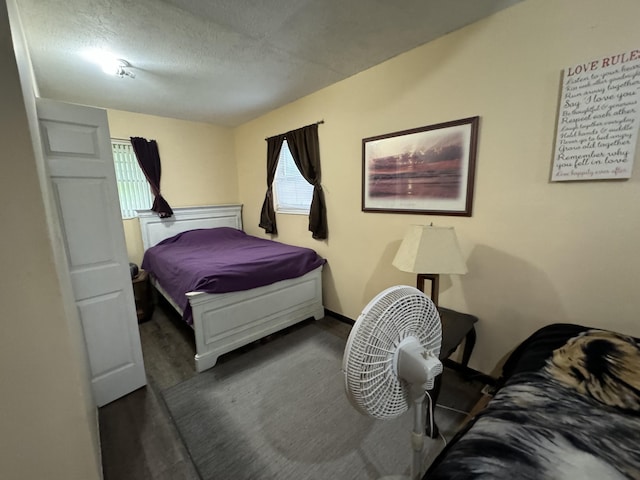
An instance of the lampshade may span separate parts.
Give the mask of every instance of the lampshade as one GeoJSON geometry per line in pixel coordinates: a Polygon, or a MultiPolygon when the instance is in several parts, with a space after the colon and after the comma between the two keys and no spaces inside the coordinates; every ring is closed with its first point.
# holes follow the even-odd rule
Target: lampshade
{"type": "Polygon", "coordinates": [[[468,271],[457,241],[454,227],[438,227],[422,225],[411,225],[405,235],[401,245],[392,263],[398,269],[407,272],[437,274],[464,274],[468,271]]]}

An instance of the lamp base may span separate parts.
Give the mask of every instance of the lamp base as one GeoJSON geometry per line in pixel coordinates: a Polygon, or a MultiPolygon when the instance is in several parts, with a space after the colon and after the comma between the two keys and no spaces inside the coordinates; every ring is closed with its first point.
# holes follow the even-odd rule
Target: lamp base
{"type": "Polygon", "coordinates": [[[439,274],[417,274],[417,289],[424,292],[424,286],[425,280],[430,280],[431,284],[431,292],[430,297],[433,303],[438,306],[439,279],[439,274]]]}

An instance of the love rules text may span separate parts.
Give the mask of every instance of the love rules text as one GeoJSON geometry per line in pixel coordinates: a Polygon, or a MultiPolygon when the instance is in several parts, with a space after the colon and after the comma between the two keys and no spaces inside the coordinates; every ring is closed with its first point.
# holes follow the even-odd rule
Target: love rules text
{"type": "Polygon", "coordinates": [[[635,49],[628,52],[621,53],[614,55],[605,57],[601,59],[581,64],[568,68],[567,73],[567,77],[568,77],[594,71],[599,69],[626,63],[631,61],[640,59],[640,49],[635,49]]]}

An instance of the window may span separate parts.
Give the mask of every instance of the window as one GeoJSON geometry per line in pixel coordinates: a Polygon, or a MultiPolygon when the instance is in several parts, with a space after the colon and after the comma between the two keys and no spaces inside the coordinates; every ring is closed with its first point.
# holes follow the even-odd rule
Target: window
{"type": "Polygon", "coordinates": [[[131,142],[111,140],[112,148],[122,218],[127,219],[136,217],[136,209],[150,209],[152,205],[153,199],[147,179],[139,166],[131,142]]]}
{"type": "Polygon", "coordinates": [[[310,207],[313,193],[313,186],[306,181],[299,171],[293,159],[286,141],[286,139],[282,146],[279,157],[278,164],[274,180],[274,192],[275,208],[276,212],[281,213],[309,214],[310,207]]]}

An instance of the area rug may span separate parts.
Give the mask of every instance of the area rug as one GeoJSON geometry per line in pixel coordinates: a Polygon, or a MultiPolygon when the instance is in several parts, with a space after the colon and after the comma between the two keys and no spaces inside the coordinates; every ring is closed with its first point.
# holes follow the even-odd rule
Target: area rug
{"type": "MultiPolygon", "coordinates": [[[[412,415],[408,412],[392,420],[376,420],[360,414],[350,404],[345,394],[341,366],[348,330],[327,327],[322,320],[308,322],[217,365],[211,369],[164,391],[163,396],[172,417],[203,480],[232,479],[236,480],[375,479],[385,475],[408,473],[411,459],[410,438],[412,415]]],[[[479,385],[466,385],[462,382],[444,380],[439,403],[461,410],[469,410],[478,398],[479,385]]],[[[438,407],[435,416],[441,433],[450,438],[463,421],[464,415],[438,407]]],[[[444,446],[444,441],[427,439],[425,466],[429,464],[444,446]]]]}

